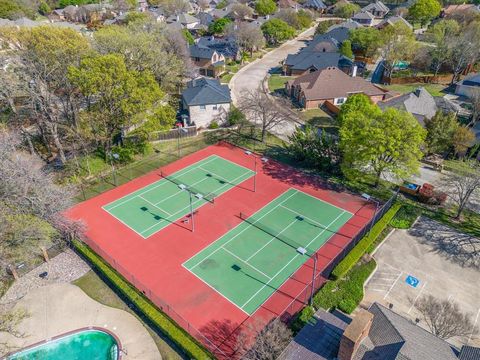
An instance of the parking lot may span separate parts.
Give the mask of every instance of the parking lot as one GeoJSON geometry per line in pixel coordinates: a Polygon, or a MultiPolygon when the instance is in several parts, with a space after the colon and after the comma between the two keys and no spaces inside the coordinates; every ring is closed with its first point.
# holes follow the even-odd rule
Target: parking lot
{"type": "MultiPolygon", "coordinates": [[[[463,311],[469,313],[476,327],[480,330],[480,259],[480,240],[455,231],[434,221],[422,217],[410,230],[395,230],[377,250],[374,256],[378,265],[377,269],[367,284],[364,305],[368,305],[375,301],[387,305],[392,304],[394,311],[412,319],[421,318],[415,307],[415,303],[424,295],[430,294],[437,298],[457,302],[463,311]]],[[[480,336],[470,336],[465,339],[451,339],[451,343],[458,346],[467,343],[473,346],[480,346],[480,336]]],[[[422,319],[420,325],[426,325],[422,319]]]]}

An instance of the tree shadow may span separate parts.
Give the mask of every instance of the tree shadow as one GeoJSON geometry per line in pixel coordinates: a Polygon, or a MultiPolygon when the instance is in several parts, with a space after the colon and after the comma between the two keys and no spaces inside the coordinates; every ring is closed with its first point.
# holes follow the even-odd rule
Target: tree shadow
{"type": "Polygon", "coordinates": [[[238,354],[243,344],[242,343],[243,339],[242,337],[241,324],[232,321],[228,319],[221,320],[212,320],[202,327],[200,329],[201,334],[208,340],[206,341],[212,345],[208,347],[217,358],[222,359],[230,359],[239,358],[238,354]]]}
{"type": "Polygon", "coordinates": [[[416,223],[414,227],[409,230],[409,234],[418,238],[419,242],[430,247],[432,252],[438,254],[452,262],[466,268],[471,268],[480,270],[480,239],[457,231],[428,218],[423,217],[416,223]]]}

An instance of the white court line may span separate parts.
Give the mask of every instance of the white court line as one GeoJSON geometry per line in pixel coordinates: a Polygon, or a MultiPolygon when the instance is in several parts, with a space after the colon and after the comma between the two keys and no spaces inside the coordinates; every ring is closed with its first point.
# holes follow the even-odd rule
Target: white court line
{"type": "MultiPolygon", "coordinates": [[[[135,191],[115,200],[110,203],[103,206],[104,210],[109,211],[130,201],[133,199],[161,186],[168,182],[168,181],[162,178],[156,181],[160,183],[155,186],[142,192],[139,194],[135,194],[136,192],[146,188],[150,186],[155,183],[147,185],[142,188],[135,190],[135,191]],[[109,205],[114,203],[120,200],[134,194],[135,195],[128,199],[124,201],[119,203],[108,209],[106,209],[109,205]]],[[[179,175],[177,174],[183,170],[176,171],[177,176],[181,176],[188,173],[198,168],[200,165],[195,166],[197,164],[211,157],[215,157],[205,162],[208,163],[216,159],[215,155],[210,155],[210,156],[196,162],[190,165],[190,166],[184,169],[187,170],[179,175]],[[189,167],[193,166],[192,168],[189,167]]]]}
{"type": "MultiPolygon", "coordinates": [[[[205,169],[201,166],[199,166],[199,170],[200,169],[209,174],[211,174],[215,176],[220,178],[222,180],[228,183],[232,183],[230,182],[232,181],[214,172],[207,169],[205,169]]],[[[248,173],[256,174],[255,173],[255,172],[251,170],[249,170],[248,173]]],[[[233,186],[237,186],[239,184],[237,184],[233,186]]]]}
{"type": "Polygon", "coordinates": [[[387,289],[382,289],[372,288],[367,289],[370,291],[383,292],[387,291],[387,289]]]}
{"type": "Polygon", "coordinates": [[[159,207],[158,207],[153,203],[146,199],[141,195],[138,195],[139,199],[140,198],[157,209],[158,210],[159,210],[165,213],[170,216],[170,214],[166,211],[159,207]]]}
{"type": "Polygon", "coordinates": [[[256,255],[262,250],[275,239],[278,238],[276,237],[282,233],[299,220],[295,219],[295,220],[281,230],[276,236],[272,236],[272,238],[260,248],[247,259],[246,261],[248,261],[256,255]]]}
{"type": "Polygon", "coordinates": [[[478,311],[473,325],[472,332],[469,337],[467,341],[467,346],[470,341],[472,337],[474,332],[475,332],[475,328],[479,318],[480,314],[480,307],[478,311]]]}
{"type": "Polygon", "coordinates": [[[410,313],[414,306],[415,306],[416,302],[425,288],[427,284],[427,281],[425,281],[422,287],[417,295],[414,300],[412,304],[407,313],[408,314],[410,313]]]}
{"type": "Polygon", "coordinates": [[[326,204],[334,207],[344,212],[351,214],[353,216],[354,214],[347,210],[321,199],[307,193],[302,191],[300,191],[301,193],[310,197],[314,199],[322,202],[326,204]]]}
{"type": "MultiPolygon", "coordinates": [[[[297,253],[292,258],[286,265],[275,274],[272,278],[273,279],[281,273],[292,261],[296,259],[299,254],[297,253]]],[[[267,286],[268,286],[271,280],[270,280],[255,293],[247,302],[242,305],[242,308],[247,304],[261,291],[267,286]]],[[[325,232],[325,229],[324,229],[311,240],[306,246],[306,248],[321,235],[325,232]]],[[[340,217],[346,212],[344,211],[338,215],[328,226],[329,227],[330,226],[340,218],[340,217]]]]}
{"type": "MultiPolygon", "coordinates": [[[[220,247],[205,257],[192,267],[191,266],[190,271],[192,270],[202,262],[209,257],[215,253],[245,231],[253,226],[253,224],[257,222],[277,208],[277,207],[290,198],[294,195],[297,194],[298,190],[294,189],[295,191],[293,194],[289,195],[286,199],[282,200],[280,204],[278,204],[251,224],[243,229],[237,234],[235,235],[224,244],[220,247]]],[[[229,232],[245,223],[243,221],[236,226],[232,229],[229,232]]],[[[278,197],[282,196],[292,189],[290,188],[278,197]]],[[[252,215],[250,217],[254,216],[258,212],[262,211],[263,208],[262,208],[252,215]]],[[[197,254],[196,254],[189,259],[185,262],[185,263],[196,256],[197,254]]],[[[219,240],[220,238],[213,242],[212,243],[212,244],[219,240]]],[[[220,236],[223,237],[224,235],[220,236]]]]}
{"type": "Polygon", "coordinates": [[[238,256],[227,249],[222,247],[221,247],[222,249],[239,260],[246,264],[250,267],[252,268],[259,273],[263,275],[268,279],[271,280],[271,277],[266,274],[263,272],[257,269],[257,268],[250,264],[246,261],[242,259],[238,256]]]}
{"type": "MultiPolygon", "coordinates": [[[[185,190],[179,190],[173,194],[163,199],[156,203],[154,204],[157,205],[177,195],[178,194],[183,192],[185,190]]],[[[209,178],[204,178],[206,179],[203,179],[193,183],[193,184],[186,185],[187,187],[189,186],[193,186],[198,184],[202,182],[207,180],[209,178]]]]}
{"type": "Polygon", "coordinates": [[[281,207],[287,210],[304,218],[312,222],[321,227],[326,228],[326,226],[304,215],[303,214],[283,205],[281,205],[281,207]]]}
{"type": "MultiPolygon", "coordinates": [[[[190,207],[190,205],[188,205],[183,208],[172,214],[171,216],[175,216],[179,213],[190,207]]],[[[155,224],[146,229],[142,230],[143,231],[139,233],[142,234],[147,231],[154,227],[159,225],[159,223],[155,224]]],[[[218,191],[232,184],[226,184],[224,185],[214,191],[218,191]]],[[[196,205],[197,203],[202,201],[202,199],[197,199],[196,201],[192,202],[192,206],[196,205]]],[[[232,182],[247,174],[246,172],[238,177],[232,180],[232,182]]],[[[220,193],[216,194],[216,198],[217,197],[221,195],[225,192],[231,189],[228,189],[220,193]]]]}
{"type": "Polygon", "coordinates": [[[403,272],[402,270],[399,275],[398,275],[396,279],[391,286],[386,294],[385,294],[384,298],[385,300],[395,285],[398,281],[401,276],[402,276],[403,272]]]}

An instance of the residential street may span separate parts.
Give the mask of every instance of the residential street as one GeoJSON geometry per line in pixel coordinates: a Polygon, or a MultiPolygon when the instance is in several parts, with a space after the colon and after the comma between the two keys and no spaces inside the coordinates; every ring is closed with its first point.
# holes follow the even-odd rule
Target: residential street
{"type": "MultiPolygon", "coordinates": [[[[316,25],[301,33],[298,37],[283,44],[278,48],[268,53],[262,58],[257,60],[246,66],[234,75],[229,84],[233,102],[237,106],[240,95],[243,91],[251,91],[255,90],[261,86],[263,81],[271,68],[278,66],[281,61],[285,59],[288,54],[294,54],[301,48],[305,46],[305,41],[311,39],[315,32],[316,25]]],[[[294,123],[285,123],[275,127],[272,132],[281,138],[286,139],[288,135],[292,134],[296,126],[294,123]]],[[[318,21],[324,21],[332,18],[323,18],[318,21]]]]}

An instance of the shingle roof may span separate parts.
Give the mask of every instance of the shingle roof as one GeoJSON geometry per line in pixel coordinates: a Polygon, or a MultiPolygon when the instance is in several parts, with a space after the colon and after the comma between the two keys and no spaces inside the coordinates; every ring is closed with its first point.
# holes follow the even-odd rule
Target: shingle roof
{"type": "Polygon", "coordinates": [[[471,86],[480,86],[480,73],[473,75],[466,78],[461,82],[462,85],[471,86]]]}
{"type": "Polygon", "coordinates": [[[363,10],[371,12],[374,10],[384,12],[389,12],[389,8],[382,2],[380,1],[376,1],[376,2],[368,4],[368,5],[361,9],[363,10]]]}
{"type": "Polygon", "coordinates": [[[179,22],[184,25],[193,23],[200,22],[200,20],[187,13],[183,13],[178,15],[173,15],[169,16],[166,20],[168,23],[179,22]]]}
{"type": "Polygon", "coordinates": [[[351,318],[337,311],[330,313],[323,310],[318,310],[313,317],[281,354],[277,360],[330,360],[336,358],[339,347],[340,339],[344,330],[351,321],[351,318]]]}
{"type": "Polygon", "coordinates": [[[196,40],[196,44],[201,47],[207,47],[214,50],[228,58],[236,58],[239,49],[235,42],[233,38],[229,38],[229,37],[221,39],[217,38],[213,36],[208,36],[206,37],[202,37],[196,40]]]}
{"type": "Polygon", "coordinates": [[[291,70],[302,70],[304,71],[309,69],[322,70],[331,67],[349,66],[350,60],[338,53],[325,53],[313,52],[311,53],[300,53],[294,58],[295,55],[289,56],[287,57],[286,62],[287,65],[291,65],[291,70]]]}
{"type": "Polygon", "coordinates": [[[374,316],[371,328],[368,337],[363,340],[358,350],[355,354],[353,360],[448,360],[458,360],[453,350],[448,343],[428,332],[414,323],[377,303],[374,303],[369,310],[374,316]]]}
{"type": "Polygon", "coordinates": [[[480,347],[464,346],[461,349],[459,356],[459,360],[476,360],[480,359],[480,347]]]}
{"type": "Polygon", "coordinates": [[[182,94],[183,99],[188,106],[213,104],[230,103],[231,101],[230,90],[228,85],[223,85],[216,79],[208,79],[202,77],[188,82],[187,87],[182,94]]]}
{"type": "Polygon", "coordinates": [[[375,19],[374,14],[373,16],[370,12],[363,10],[353,15],[352,19],[362,19],[373,20],[375,19]]]}
{"type": "Polygon", "coordinates": [[[408,26],[409,28],[413,29],[413,26],[405,19],[401,16],[397,16],[397,15],[388,18],[382,21],[378,26],[381,27],[387,24],[393,25],[399,22],[401,22],[408,26]]]}
{"type": "Polygon", "coordinates": [[[189,50],[191,58],[192,57],[196,57],[202,59],[211,59],[211,58],[215,51],[216,50],[206,47],[195,44],[189,46],[189,50]]]}
{"type": "Polygon", "coordinates": [[[425,118],[429,118],[433,117],[438,109],[437,104],[433,96],[423,87],[420,87],[413,92],[398,96],[386,101],[377,103],[382,110],[391,107],[396,108],[413,114],[423,126],[425,118]]]}
{"type": "Polygon", "coordinates": [[[322,0],[308,0],[302,5],[307,8],[322,9],[326,9],[327,7],[323,2],[322,0]]]}
{"type": "Polygon", "coordinates": [[[373,96],[384,95],[386,91],[363,79],[358,77],[351,77],[335,67],[330,67],[325,69],[306,74],[288,82],[288,86],[300,86],[305,96],[306,100],[320,100],[347,97],[354,93],[362,93],[368,96],[373,96]]]}

